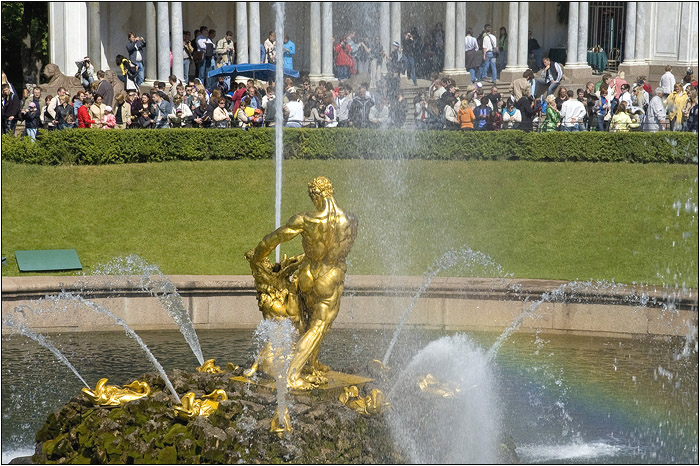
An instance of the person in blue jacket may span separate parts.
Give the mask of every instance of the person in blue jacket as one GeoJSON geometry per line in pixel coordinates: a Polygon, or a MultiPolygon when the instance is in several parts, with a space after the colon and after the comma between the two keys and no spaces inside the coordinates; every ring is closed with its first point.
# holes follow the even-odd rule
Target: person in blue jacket
{"type": "Polygon", "coordinates": [[[285,33],[284,39],[283,52],[284,68],[293,69],[293,57],[295,53],[295,44],[290,40],[288,35],[285,33]]]}

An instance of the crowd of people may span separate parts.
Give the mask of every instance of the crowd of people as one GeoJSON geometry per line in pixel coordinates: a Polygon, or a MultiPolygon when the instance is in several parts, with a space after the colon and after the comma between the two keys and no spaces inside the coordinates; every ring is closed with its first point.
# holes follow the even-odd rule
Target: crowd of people
{"type": "MultiPolygon", "coordinates": [[[[487,23],[476,39],[467,29],[465,40],[465,64],[473,81],[464,89],[460,89],[452,78],[439,76],[435,71],[427,73],[432,85],[427,89],[419,89],[412,102],[405,101],[400,88],[400,75],[404,73],[417,84],[416,78],[435,68],[440,69],[438,49],[444,46],[444,33],[439,22],[427,37],[421,38],[415,28],[403,36],[402,43],[393,42],[389,54],[384,53],[379,37],[359,39],[353,30],[335,43],[335,68],[339,83],[321,81],[314,88],[307,77],[299,85],[288,77],[284,83],[283,122],[287,127],[314,127],[402,128],[411,112],[417,129],[493,130],[516,129],[527,131],[698,131],[698,97],[697,82],[689,69],[681,83],[676,83],[670,65],[654,91],[643,76],[628,84],[623,72],[602,75],[600,81],[575,90],[562,87],[563,72],[560,64],[541,56],[542,49],[530,33],[528,45],[535,59],[534,71],[530,68],[510,85],[510,96],[502,96],[496,83],[507,47],[507,33],[503,27],[495,37],[487,23]],[[369,78],[354,88],[346,80],[358,72],[369,78]],[[426,52],[435,59],[426,60],[426,52]]],[[[8,82],[2,89],[2,133],[14,133],[17,121],[24,121],[27,135],[34,140],[38,129],[98,128],[104,129],[196,127],[201,128],[248,128],[276,125],[275,82],[260,86],[260,81],[237,82],[230,77],[209,78],[208,71],[237,61],[233,32],[229,31],[217,42],[216,31],[201,26],[191,41],[189,31],[183,32],[184,73],[191,78],[185,84],[172,74],[168,83],[156,81],[150,92],[141,93],[145,40],[132,33],[128,34],[127,55],[116,55],[117,76],[124,84],[125,91],[117,94],[102,70],[95,71],[89,56],[78,62],[76,75],[85,88],[71,97],[65,88],[59,88],[56,95],[43,96],[42,87],[28,85],[21,97],[8,82]]],[[[273,31],[260,47],[261,63],[276,63],[276,39],[273,31]]],[[[283,44],[284,66],[293,69],[294,43],[285,35],[283,44]]]]}

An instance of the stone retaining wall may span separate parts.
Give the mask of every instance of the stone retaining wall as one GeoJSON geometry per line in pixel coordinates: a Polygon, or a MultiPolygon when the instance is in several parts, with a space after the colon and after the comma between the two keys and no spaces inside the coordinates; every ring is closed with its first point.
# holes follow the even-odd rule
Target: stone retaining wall
{"type": "MultiPolygon", "coordinates": [[[[626,336],[643,335],[687,335],[691,326],[698,327],[698,290],[651,289],[618,285],[602,287],[567,284],[563,281],[444,278],[438,277],[418,300],[407,322],[411,326],[451,330],[484,330],[503,331],[526,311],[520,331],[532,331],[539,329],[546,333],[565,333],[626,336]],[[537,306],[544,293],[558,297],[537,306]],[[567,297],[561,300],[562,291],[567,297]]],[[[45,312],[26,312],[29,326],[40,332],[108,331],[121,329],[111,319],[90,309],[88,305],[71,299],[52,300],[45,297],[79,289],[81,296],[98,304],[124,320],[133,330],[177,329],[176,325],[157,298],[142,290],[141,277],[121,277],[38,276],[34,277],[2,277],[2,319],[24,306],[45,312]]],[[[182,297],[183,303],[197,329],[255,328],[262,319],[256,302],[252,276],[168,276],[182,297]]],[[[334,324],[334,328],[375,328],[395,326],[423,283],[420,277],[348,276],[339,314],[334,324]]],[[[3,325],[3,334],[9,330],[3,325]]]]}

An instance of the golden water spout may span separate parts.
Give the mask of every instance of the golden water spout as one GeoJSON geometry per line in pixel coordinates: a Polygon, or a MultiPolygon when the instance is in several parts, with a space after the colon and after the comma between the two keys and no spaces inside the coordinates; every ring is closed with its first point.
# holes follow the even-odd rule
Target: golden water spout
{"type": "Polygon", "coordinates": [[[136,380],[129,384],[125,385],[121,388],[113,385],[106,385],[108,378],[101,378],[98,382],[94,391],[87,388],[82,388],[82,391],[94,404],[102,406],[119,406],[132,401],[148,396],[151,391],[148,383],[136,380]]]}
{"type": "Polygon", "coordinates": [[[215,365],[215,359],[206,360],[202,366],[196,368],[196,371],[202,373],[207,373],[218,374],[224,372],[220,367],[215,365]]]}
{"type": "Polygon", "coordinates": [[[202,396],[202,399],[196,399],[194,392],[189,392],[182,397],[181,401],[182,405],[174,407],[176,415],[182,419],[186,420],[194,418],[198,416],[203,416],[207,417],[217,410],[220,401],[226,401],[228,398],[226,392],[222,389],[216,389],[210,394],[202,396]]]}

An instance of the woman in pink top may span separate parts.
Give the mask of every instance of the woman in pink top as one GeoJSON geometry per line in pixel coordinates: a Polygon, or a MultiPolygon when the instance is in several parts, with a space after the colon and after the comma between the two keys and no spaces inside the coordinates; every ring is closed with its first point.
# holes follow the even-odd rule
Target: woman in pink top
{"type": "Polygon", "coordinates": [[[624,71],[619,71],[614,79],[610,83],[609,87],[609,91],[614,91],[614,98],[618,98],[623,93],[621,88],[623,84],[628,84],[625,79],[625,75],[624,71]]]}

